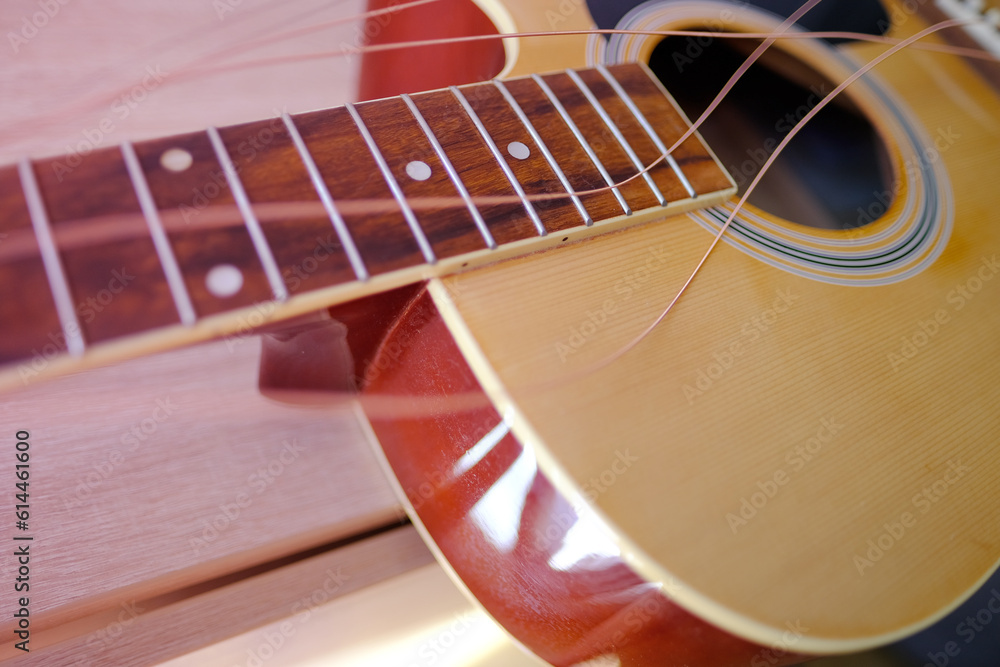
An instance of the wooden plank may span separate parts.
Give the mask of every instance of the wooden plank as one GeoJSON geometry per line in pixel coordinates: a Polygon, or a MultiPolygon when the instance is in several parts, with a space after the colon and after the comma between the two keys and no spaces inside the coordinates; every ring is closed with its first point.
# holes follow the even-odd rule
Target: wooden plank
{"type": "MultiPolygon", "coordinates": [[[[240,573],[195,589],[149,598],[133,597],[106,611],[81,618],[72,623],[33,635],[31,652],[4,662],[12,667],[45,666],[73,666],[85,664],[122,665],[157,664],[245,632],[264,639],[264,646],[279,651],[288,644],[319,649],[318,642],[304,643],[296,635],[321,625],[322,606],[373,584],[432,562],[432,558],[413,527],[405,526],[301,560],[231,581],[240,573]]],[[[328,648],[335,646],[324,627],[319,634],[328,648]]]]}
{"type": "MultiPolygon", "coordinates": [[[[456,589],[439,565],[430,564],[334,600],[318,608],[312,616],[300,624],[291,619],[293,633],[287,643],[274,651],[270,662],[292,667],[323,664],[344,667],[435,665],[451,667],[537,667],[545,664],[522,650],[481,611],[456,589]]],[[[271,654],[268,648],[282,636],[282,623],[276,622],[164,663],[162,667],[177,667],[215,665],[247,665],[253,656],[260,658],[271,654]]]]}
{"type": "MultiPolygon", "coordinates": [[[[397,521],[402,517],[350,409],[295,408],[266,400],[256,392],[258,339],[239,335],[218,342],[67,377],[7,397],[0,406],[0,433],[12,435],[21,429],[31,432],[31,520],[26,534],[34,537],[31,607],[33,626],[40,630],[128,599],[150,597],[397,521]]],[[[14,489],[13,465],[0,472],[4,486],[14,489]]],[[[14,521],[6,522],[0,535],[10,543],[14,521]]],[[[0,631],[10,629],[12,621],[4,618],[0,631]]]]}
{"type": "MultiPolygon", "coordinates": [[[[265,319],[267,311],[255,311],[234,335],[215,343],[13,390],[0,396],[0,434],[27,427],[32,433],[31,533],[35,536],[31,575],[32,649],[29,664],[60,664],[40,648],[49,641],[68,664],[151,664],[287,613],[288,605],[323,584],[322,569],[297,562],[287,572],[263,576],[270,588],[246,580],[220,589],[220,577],[399,520],[396,503],[349,412],[297,409],[265,401],[256,392],[258,340],[244,336],[248,327],[265,319]],[[192,542],[235,501],[242,488],[252,502],[195,555],[192,542]],[[280,457],[285,438],[303,450],[257,495],[248,478],[280,457]],[[104,643],[131,602],[153,601],[113,646],[104,643]],[[266,593],[265,602],[250,608],[245,600],[266,593]],[[169,416],[156,400],[172,407],[169,416]]],[[[185,77],[183,64],[267,34],[362,11],[363,1],[354,0],[329,13],[325,2],[306,0],[290,10],[269,2],[246,0],[241,3],[178,2],[166,12],[154,2],[109,2],[98,8],[65,2],[28,43],[2,57],[0,111],[0,163],[9,164],[25,156],[63,155],[179,133],[273,117],[277,108],[293,113],[347,102],[353,96],[357,64],[317,62],[245,75],[185,77]],[[140,87],[147,65],[167,74],[161,85],[140,87]]],[[[358,570],[341,592],[426,561],[427,553],[409,531],[350,548],[358,570]]],[[[355,40],[353,23],[297,37],[295,47],[315,51],[355,40]]],[[[40,11],[34,0],[13,0],[4,7],[13,31],[40,11]]],[[[11,625],[12,593],[2,598],[3,663],[13,655],[11,625]]],[[[21,241],[14,230],[5,227],[0,250],[13,252],[21,241]]],[[[38,342],[39,367],[53,364],[45,339],[38,342]]],[[[277,55],[283,46],[263,46],[254,56],[277,55]]],[[[12,464],[3,470],[3,487],[13,487],[12,464]]],[[[10,545],[13,527],[6,521],[0,535],[10,545]]],[[[0,571],[10,574],[13,559],[0,558],[0,571]]],[[[51,297],[31,286],[40,304],[51,297]]],[[[42,330],[59,330],[53,319],[42,330]]],[[[348,567],[333,554],[323,557],[348,567]]],[[[17,184],[16,171],[4,180],[17,184]]]]}

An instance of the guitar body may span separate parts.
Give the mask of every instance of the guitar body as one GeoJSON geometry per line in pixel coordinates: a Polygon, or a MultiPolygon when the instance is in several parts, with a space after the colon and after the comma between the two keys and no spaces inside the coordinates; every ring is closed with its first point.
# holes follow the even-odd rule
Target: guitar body
{"type": "MultiPolygon", "coordinates": [[[[988,186],[1000,153],[1000,103],[986,83],[956,57],[905,49],[877,68],[877,77],[847,92],[875,127],[888,155],[893,184],[853,229],[820,231],[748,206],[668,317],[628,352],[605,364],[657,318],[696,266],[732,206],[675,217],[433,281],[413,299],[370,364],[369,396],[414,395],[441,401],[429,414],[390,419],[374,410],[371,422],[414,518],[460,581],[513,636],[552,664],[693,665],[774,664],[796,660],[795,653],[841,653],[888,643],[929,625],[969,595],[995,570],[1000,554],[1000,385],[1000,220],[988,186]]],[[[874,46],[831,47],[798,40],[780,46],[836,83],[852,71],[842,58],[866,62],[879,52],[874,46]]],[[[586,12],[514,3],[507,16],[519,31],[547,30],[555,11],[571,30],[586,12]]],[[[586,43],[578,61],[543,66],[544,48],[524,39],[506,74],[588,65],[586,43]]],[[[891,36],[904,38],[927,25],[890,2],[891,36]]],[[[716,15],[711,6],[700,19],[688,15],[647,29],[692,28],[716,15]]],[[[772,30],[757,13],[733,11],[740,30],[772,30]]],[[[647,58],[652,46],[639,44],[631,52],[647,58]]]]}

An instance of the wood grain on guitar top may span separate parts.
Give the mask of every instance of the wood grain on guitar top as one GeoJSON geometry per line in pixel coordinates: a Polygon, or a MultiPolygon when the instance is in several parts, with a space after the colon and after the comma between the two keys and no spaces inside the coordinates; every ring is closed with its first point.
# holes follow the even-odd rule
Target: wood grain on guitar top
{"type": "MultiPolygon", "coordinates": [[[[815,232],[813,246],[857,243],[892,226],[914,184],[914,166],[944,164],[950,180],[931,213],[935,220],[954,220],[950,241],[935,262],[905,278],[869,286],[832,284],[772,266],[735,243],[721,243],[670,315],[640,345],[617,357],[667,307],[711,243],[711,233],[684,216],[448,278],[442,294],[464,354],[519,438],[552,453],[550,472],[569,496],[583,492],[622,534],[618,547],[632,554],[651,580],[682,582],[674,598],[744,637],[778,637],[785,624],[799,619],[811,630],[796,645],[806,651],[843,650],[900,636],[938,617],[995,569],[1000,551],[998,421],[1000,362],[997,278],[1000,222],[983,174],[994,175],[1000,141],[995,125],[977,119],[1000,117],[996,96],[960,58],[911,50],[898,53],[877,69],[931,136],[922,155],[895,166],[894,207],[868,229],[815,232]],[[610,474],[617,450],[640,460],[621,475],[610,474]],[[954,96],[935,91],[935,81],[948,81],[954,96]],[[501,315],[515,309],[522,315],[514,321],[501,315]]],[[[748,211],[785,237],[814,234],[808,228],[749,206],[748,211]]],[[[827,66],[800,44],[781,45],[821,69],[827,66]]],[[[917,18],[893,27],[901,38],[924,26],[917,18]]],[[[875,46],[855,45],[847,50],[865,60],[877,53],[875,46]]],[[[875,118],[887,142],[893,119],[875,118]]]]}

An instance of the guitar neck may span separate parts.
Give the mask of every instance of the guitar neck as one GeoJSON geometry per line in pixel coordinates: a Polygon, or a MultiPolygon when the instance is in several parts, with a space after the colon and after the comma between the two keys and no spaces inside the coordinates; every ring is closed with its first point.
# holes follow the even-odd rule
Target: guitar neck
{"type": "Polygon", "coordinates": [[[74,367],[61,358],[103,361],[230,332],[456,270],[719,201],[733,193],[733,183],[698,136],[693,134],[665,159],[659,159],[689,126],[686,120],[646,67],[632,64],[497,81],[369,102],[42,160],[0,168],[0,363],[6,366],[0,385],[25,383],[54,367],[74,367]]]}

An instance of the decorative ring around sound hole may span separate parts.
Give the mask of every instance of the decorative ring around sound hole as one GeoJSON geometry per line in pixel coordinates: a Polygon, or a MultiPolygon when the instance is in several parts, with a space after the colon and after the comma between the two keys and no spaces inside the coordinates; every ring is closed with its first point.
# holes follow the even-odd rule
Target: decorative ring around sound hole
{"type": "MultiPolygon", "coordinates": [[[[834,284],[855,285],[887,284],[907,279],[931,265],[945,248],[953,226],[954,206],[949,179],[938,149],[908,108],[875,73],[868,72],[845,92],[878,130],[893,167],[891,191],[880,194],[872,208],[858,211],[859,227],[851,229],[831,230],[810,228],[765,212],[750,204],[739,210],[723,241],[764,262],[791,273],[834,284]]],[[[713,30],[769,32],[780,26],[781,18],[760,10],[717,1],[691,3],[684,0],[663,0],[643,4],[624,16],[618,28],[643,31],[693,29],[708,26],[713,30]]],[[[837,84],[864,64],[822,41],[797,39],[775,44],[837,84]]],[[[660,38],[656,36],[613,35],[608,38],[591,36],[588,51],[589,64],[646,61],[660,38]]],[[[736,199],[724,205],[690,213],[691,218],[712,234],[717,233],[735,207],[736,199]]]]}

